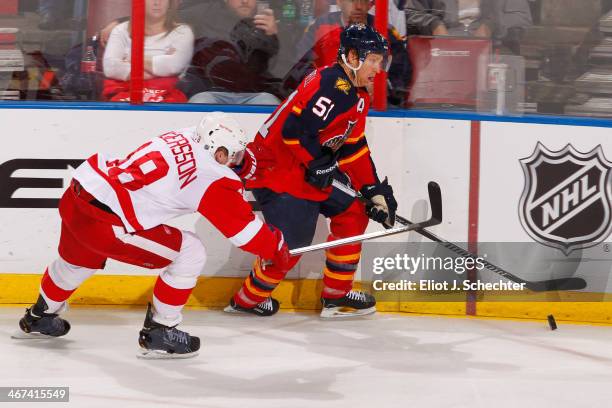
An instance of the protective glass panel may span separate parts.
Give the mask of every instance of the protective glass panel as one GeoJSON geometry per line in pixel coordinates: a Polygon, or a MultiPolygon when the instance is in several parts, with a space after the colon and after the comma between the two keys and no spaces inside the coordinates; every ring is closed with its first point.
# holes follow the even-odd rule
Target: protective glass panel
{"type": "Polygon", "coordinates": [[[342,27],[349,22],[360,22],[372,24],[374,9],[369,0],[272,0],[266,1],[240,0],[214,1],[182,1],[181,8],[185,19],[193,28],[196,36],[194,58],[182,82],[190,102],[212,104],[243,104],[276,105],[293,92],[310,70],[336,63],[342,27]]]}
{"type": "Polygon", "coordinates": [[[565,1],[561,0],[408,0],[404,3],[409,80],[405,90],[395,86],[390,93],[402,96],[402,101],[395,107],[441,110],[467,110],[500,114],[543,114],[612,117],[612,36],[612,0],[565,1]],[[489,41],[491,50],[478,49],[478,42],[489,41]]]}
{"type": "Polygon", "coordinates": [[[112,27],[111,23],[129,20],[131,8],[131,0],[1,0],[0,5],[0,100],[87,101],[103,100],[103,87],[105,78],[103,66],[103,56],[112,27]]]}

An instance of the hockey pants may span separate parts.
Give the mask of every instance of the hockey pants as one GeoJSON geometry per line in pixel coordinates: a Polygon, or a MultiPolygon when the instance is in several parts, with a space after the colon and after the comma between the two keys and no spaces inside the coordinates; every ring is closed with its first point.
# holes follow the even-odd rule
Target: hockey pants
{"type": "Polygon", "coordinates": [[[59,254],[61,256],[49,265],[43,276],[40,291],[48,306],[47,313],[54,313],[61,310],[65,302],[80,285],[98,269],[104,269],[107,258],[150,269],[165,268],[156,281],[153,292],[154,320],[167,326],[177,325],[182,319],[181,311],[197,281],[206,261],[205,249],[195,234],[179,230],[173,227],[162,225],[147,230],[129,233],[125,230],[118,216],[82,189],[78,183],[73,182],[60,201],[59,209],[62,220],[59,254]]]}

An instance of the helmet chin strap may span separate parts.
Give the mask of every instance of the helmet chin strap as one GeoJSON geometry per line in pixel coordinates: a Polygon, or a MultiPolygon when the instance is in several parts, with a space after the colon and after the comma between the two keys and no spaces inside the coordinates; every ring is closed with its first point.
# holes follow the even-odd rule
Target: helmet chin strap
{"type": "Polygon", "coordinates": [[[357,81],[357,71],[362,68],[363,62],[362,60],[359,61],[359,65],[355,68],[347,61],[346,56],[347,55],[343,54],[341,56],[343,62],[353,73],[354,78],[355,86],[359,86],[360,85],[356,83],[357,81]]]}

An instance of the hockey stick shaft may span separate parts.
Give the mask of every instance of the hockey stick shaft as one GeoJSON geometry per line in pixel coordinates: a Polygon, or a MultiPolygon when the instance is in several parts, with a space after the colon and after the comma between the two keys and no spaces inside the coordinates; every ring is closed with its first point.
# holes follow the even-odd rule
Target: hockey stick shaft
{"type": "MultiPolygon", "coordinates": [[[[499,275],[511,281],[524,284],[527,289],[538,292],[560,290],[579,290],[586,287],[586,281],[581,278],[564,278],[541,281],[527,281],[492,263],[479,256],[479,261],[483,264],[486,269],[499,275]]],[[[421,228],[413,230],[425,237],[440,244],[463,258],[477,258],[478,256],[457,245],[442,238],[424,229],[421,228]]],[[[400,216],[396,216],[396,220],[403,225],[414,225],[412,222],[400,216]]]]}
{"type": "MultiPolygon", "coordinates": [[[[401,227],[368,233],[327,242],[290,250],[290,256],[300,255],[304,253],[321,250],[357,242],[398,234],[439,224],[442,222],[442,215],[441,192],[439,187],[435,182],[430,182],[428,186],[430,205],[432,209],[432,215],[429,219],[419,223],[415,223],[405,224],[401,227]]],[[[344,191],[357,197],[357,194],[349,187],[342,184],[338,183],[344,191]]]]}
{"type": "Polygon", "coordinates": [[[424,228],[426,222],[427,226],[432,225],[426,221],[422,224],[418,223],[390,229],[382,231],[378,231],[359,235],[326,242],[295,249],[290,251],[290,255],[293,256],[299,255],[310,252],[331,248],[357,242],[360,242],[368,240],[402,233],[421,228],[424,228]]]}

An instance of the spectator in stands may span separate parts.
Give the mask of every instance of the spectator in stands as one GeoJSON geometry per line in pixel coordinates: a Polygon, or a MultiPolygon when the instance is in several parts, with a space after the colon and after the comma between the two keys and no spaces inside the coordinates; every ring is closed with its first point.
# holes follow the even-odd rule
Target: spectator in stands
{"type": "MultiPolygon", "coordinates": [[[[58,70],[57,74],[60,88],[59,92],[53,92],[51,96],[54,99],[77,99],[96,100],[101,91],[103,67],[102,66],[104,51],[109,38],[112,31],[118,24],[129,21],[129,17],[123,17],[111,21],[111,23],[100,29],[88,39],[86,43],[80,43],[72,47],[65,56],[64,61],[64,68],[58,70]],[[82,70],[81,62],[87,51],[86,45],[91,45],[96,59],[96,70],[94,75],[84,74],[82,70]]],[[[52,87],[50,91],[55,91],[52,87]]]]}
{"type": "Polygon", "coordinates": [[[181,9],[181,14],[192,26],[197,37],[192,65],[180,86],[191,98],[188,102],[214,104],[245,104],[274,105],[280,102],[278,91],[280,81],[274,79],[268,70],[270,61],[278,52],[279,47],[277,22],[273,10],[269,8],[257,11],[257,0],[228,0],[223,4],[211,0],[197,2],[193,1],[186,3],[181,9]]]}
{"type": "MultiPolygon", "coordinates": [[[[177,0],[146,0],[145,23],[144,93],[143,98],[145,102],[186,102],[187,98],[176,86],[180,74],[184,72],[192,58],[194,37],[191,29],[188,25],[177,23],[177,0]]],[[[125,101],[129,100],[130,87],[129,83],[131,72],[131,21],[117,24],[112,30],[104,54],[103,67],[106,78],[104,85],[103,94],[104,99],[115,101],[125,101]]]]}
{"type": "MultiPolygon", "coordinates": [[[[406,20],[404,10],[404,6],[407,0],[388,0],[388,24],[393,27],[402,38],[406,36],[406,20]]],[[[369,10],[369,14],[375,15],[376,13],[375,1],[371,1],[374,5],[369,10]]]]}
{"type": "Polygon", "coordinates": [[[337,53],[340,43],[340,33],[345,26],[356,23],[373,24],[373,16],[367,14],[371,3],[367,0],[337,0],[336,3],[340,11],[330,12],[323,15],[315,20],[311,25],[307,27],[303,36],[297,46],[297,57],[310,64],[312,68],[325,66],[334,63],[337,58],[337,53]]]}
{"type": "Polygon", "coordinates": [[[501,45],[505,46],[517,55],[520,49],[520,42],[526,28],[532,24],[531,12],[527,0],[408,0],[405,7],[407,30],[407,34],[426,35],[439,35],[470,36],[491,38],[501,45]]]}
{"type": "MultiPolygon", "coordinates": [[[[297,46],[296,64],[285,79],[284,86],[288,91],[295,89],[304,76],[311,70],[335,63],[337,59],[337,53],[340,43],[340,33],[344,27],[355,23],[374,24],[374,17],[367,13],[371,5],[370,0],[336,0],[339,11],[330,12],[319,17],[306,29],[304,34],[297,46]]],[[[396,29],[390,25],[388,34],[392,56],[392,62],[388,75],[390,86],[389,93],[389,103],[393,105],[399,104],[403,98],[410,75],[411,69],[408,61],[404,38],[400,36],[396,29]]]]}

